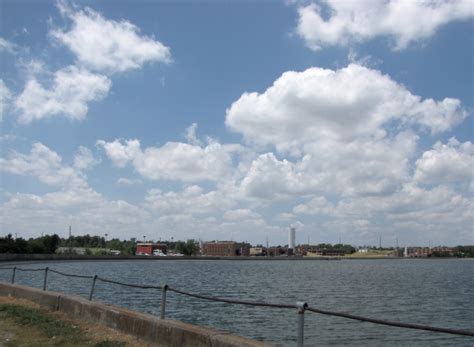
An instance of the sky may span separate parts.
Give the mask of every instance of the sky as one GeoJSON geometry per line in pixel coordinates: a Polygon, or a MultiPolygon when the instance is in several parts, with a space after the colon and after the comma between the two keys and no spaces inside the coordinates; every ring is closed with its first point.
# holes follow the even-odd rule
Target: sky
{"type": "Polygon", "coordinates": [[[470,0],[434,1],[389,0],[385,1],[190,1],[62,1],[0,0],[0,234],[26,238],[55,233],[66,238],[71,225],[73,235],[106,235],[110,238],[159,240],[184,239],[247,241],[254,244],[286,245],[290,226],[296,227],[296,243],[343,243],[362,245],[411,246],[474,244],[473,155],[474,4],[470,0]]]}

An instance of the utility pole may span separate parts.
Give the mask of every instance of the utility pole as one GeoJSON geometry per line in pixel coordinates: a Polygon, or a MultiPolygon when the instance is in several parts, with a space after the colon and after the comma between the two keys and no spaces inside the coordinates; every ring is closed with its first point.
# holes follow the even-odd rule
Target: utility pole
{"type": "Polygon", "coordinates": [[[69,226],[69,238],[71,238],[71,226],[69,226]]]}

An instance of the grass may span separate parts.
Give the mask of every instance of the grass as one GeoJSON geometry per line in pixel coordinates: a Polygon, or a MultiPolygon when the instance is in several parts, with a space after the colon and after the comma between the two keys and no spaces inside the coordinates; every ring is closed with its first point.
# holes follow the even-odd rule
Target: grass
{"type": "Polygon", "coordinates": [[[24,326],[33,326],[41,333],[49,338],[56,337],[56,338],[67,337],[70,342],[84,342],[84,337],[80,332],[70,324],[57,320],[45,312],[38,310],[20,306],[21,305],[2,304],[0,307],[0,317],[10,318],[17,324],[24,326]]]}
{"type": "Polygon", "coordinates": [[[0,346],[10,347],[11,346],[58,346],[73,347],[80,346],[103,347],[124,347],[128,344],[119,341],[107,340],[95,341],[88,336],[78,327],[69,322],[58,319],[48,312],[39,309],[26,307],[21,305],[11,304],[0,304],[0,346]]]}

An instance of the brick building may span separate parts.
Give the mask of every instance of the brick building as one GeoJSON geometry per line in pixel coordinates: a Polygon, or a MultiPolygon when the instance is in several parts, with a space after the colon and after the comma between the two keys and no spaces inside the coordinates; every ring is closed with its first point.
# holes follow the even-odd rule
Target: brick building
{"type": "Polygon", "coordinates": [[[157,249],[161,250],[165,255],[167,251],[167,247],[166,244],[160,244],[149,242],[138,242],[136,245],[136,255],[153,255],[153,251],[157,249]]]}
{"type": "Polygon", "coordinates": [[[231,241],[215,241],[211,242],[207,242],[202,244],[201,253],[202,255],[213,256],[249,256],[250,252],[250,244],[246,243],[239,243],[231,241]]]}

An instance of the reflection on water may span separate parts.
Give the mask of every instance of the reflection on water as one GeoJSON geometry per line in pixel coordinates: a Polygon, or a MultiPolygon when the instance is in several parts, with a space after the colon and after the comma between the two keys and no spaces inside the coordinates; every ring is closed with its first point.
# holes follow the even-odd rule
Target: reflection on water
{"type": "MultiPolygon", "coordinates": [[[[167,284],[178,289],[214,296],[291,304],[303,300],[318,308],[351,313],[370,317],[461,329],[474,329],[474,261],[467,260],[402,260],[299,261],[128,261],[49,263],[26,264],[21,267],[49,267],[64,272],[99,276],[125,282],[139,284],[167,284]]],[[[236,334],[274,343],[283,346],[293,346],[296,340],[296,311],[234,305],[204,301],[168,292],[167,317],[191,323],[219,328],[236,334]]],[[[306,346],[321,345],[413,345],[432,346],[473,345],[473,338],[381,326],[339,318],[322,316],[307,312],[305,316],[305,342],[306,346]]],[[[97,281],[94,299],[159,316],[161,292],[156,290],[141,290],[122,287],[97,281]]],[[[76,294],[87,298],[92,280],[67,278],[51,273],[48,277],[48,289],[76,294]]],[[[17,272],[17,283],[42,287],[43,273],[17,272]]],[[[0,271],[0,280],[10,281],[11,271],[0,271]]]]}

